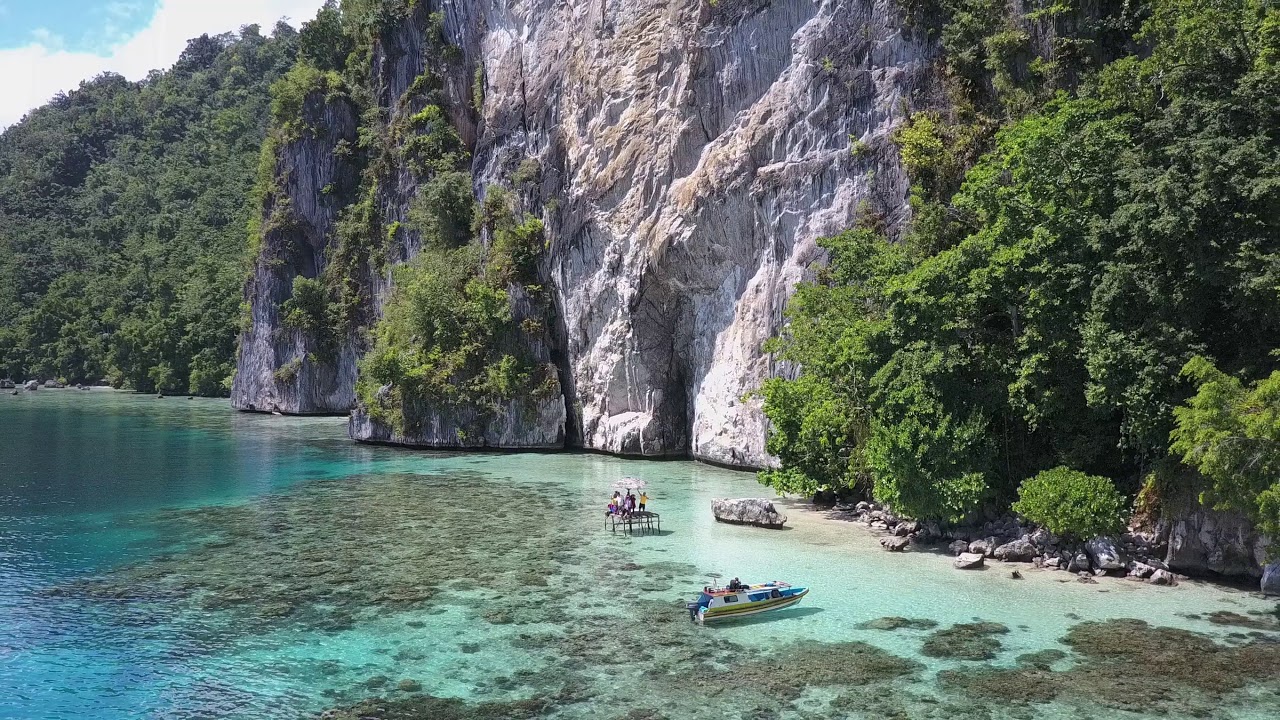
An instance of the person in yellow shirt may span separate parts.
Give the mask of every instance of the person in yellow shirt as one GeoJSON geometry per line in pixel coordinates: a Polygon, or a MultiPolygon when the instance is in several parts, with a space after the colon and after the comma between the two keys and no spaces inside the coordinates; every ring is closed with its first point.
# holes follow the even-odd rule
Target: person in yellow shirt
{"type": "Polygon", "coordinates": [[[638,510],[645,511],[648,498],[647,494],[642,490],[638,498],[639,502],[638,510]]]}

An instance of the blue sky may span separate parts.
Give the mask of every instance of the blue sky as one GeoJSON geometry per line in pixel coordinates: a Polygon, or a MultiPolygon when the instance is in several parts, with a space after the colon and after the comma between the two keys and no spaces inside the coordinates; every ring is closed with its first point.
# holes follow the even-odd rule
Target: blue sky
{"type": "Polygon", "coordinates": [[[72,51],[108,55],[113,47],[146,27],[155,15],[160,0],[46,0],[0,0],[0,48],[14,48],[26,45],[35,40],[51,47],[60,47],[72,51]]]}
{"type": "Polygon", "coordinates": [[[110,70],[133,80],[142,79],[152,69],[166,69],[174,63],[190,38],[234,31],[247,24],[258,24],[266,34],[282,17],[295,27],[314,17],[324,0],[0,0],[0,130],[20,120],[28,111],[48,101],[59,92],[75,90],[81,81],[110,70]]]}

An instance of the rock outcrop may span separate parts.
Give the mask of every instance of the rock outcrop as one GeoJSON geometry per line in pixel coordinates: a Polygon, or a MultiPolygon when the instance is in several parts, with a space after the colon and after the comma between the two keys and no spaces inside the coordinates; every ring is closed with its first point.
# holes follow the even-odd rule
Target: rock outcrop
{"type": "Polygon", "coordinates": [[[1280,562],[1274,562],[1267,565],[1264,569],[1261,581],[1261,591],[1264,596],[1271,596],[1280,597],[1280,562]]]}
{"type": "MultiPolygon", "coordinates": [[[[913,99],[936,90],[935,42],[905,28],[898,4],[889,0],[689,3],[678,0],[630,0],[624,3],[563,3],[541,0],[497,4],[462,0],[422,3],[409,22],[380,38],[372,60],[392,123],[400,95],[422,70],[423,29],[431,10],[443,13],[443,32],[461,53],[440,73],[450,117],[471,149],[476,190],[509,181],[517,167],[531,162],[541,170],[522,194],[530,207],[544,208],[548,260],[544,269],[555,310],[552,351],[567,400],[563,431],[570,445],[623,454],[694,457],[743,467],[766,464],[764,420],[757,401],[741,398],[778,369],[760,347],[779,328],[786,298],[820,253],[814,240],[850,227],[861,207],[881,217],[893,232],[908,218],[908,182],[889,134],[913,99]],[[483,106],[479,116],[469,110],[474,70],[482,69],[483,106]]],[[[295,275],[311,277],[322,270],[335,216],[319,191],[347,171],[333,149],[353,128],[341,105],[311,98],[308,111],[328,116],[317,132],[278,149],[279,200],[289,200],[291,225],[264,231],[262,255],[249,286],[251,324],[244,336],[233,396],[237,408],[294,412],[340,412],[351,408],[360,334],[354,331],[323,358],[283,322],[278,310],[295,275]]],[[[379,189],[385,225],[402,220],[417,189],[403,177],[379,189]]],[[[389,256],[394,263],[414,256],[418,239],[402,231],[389,256]]],[[[374,277],[369,311],[376,315],[389,290],[389,276],[374,277]]]]}
{"type": "Polygon", "coordinates": [[[330,261],[330,248],[342,203],[339,198],[352,191],[358,181],[357,170],[344,154],[334,151],[342,143],[356,143],[357,119],[354,107],[344,98],[327,98],[323,91],[315,91],[306,96],[299,121],[303,128],[296,138],[281,141],[276,148],[272,185],[264,198],[261,219],[261,248],[244,292],[249,306],[248,324],[242,334],[231,395],[233,406],[242,410],[296,414],[346,413],[353,407],[357,355],[364,349],[356,332],[329,338],[319,338],[285,322],[282,306],[292,295],[294,278],[318,278],[330,261]]]}
{"type": "Polygon", "coordinates": [[[1248,518],[1240,513],[1214,510],[1206,507],[1197,506],[1180,513],[1171,513],[1161,524],[1159,532],[1167,538],[1168,549],[1165,561],[1170,569],[1189,575],[1217,574],[1260,578],[1266,560],[1267,539],[1258,533],[1248,518]]]}
{"type": "Polygon", "coordinates": [[[972,569],[983,568],[985,559],[984,554],[965,552],[958,555],[953,562],[953,566],[958,569],[972,569]]]}
{"type": "MultiPolygon", "coordinates": [[[[765,498],[717,499],[712,501],[712,512],[717,521],[735,524],[743,524],[776,529],[782,528],[788,518],[778,513],[771,501],[765,498]]],[[[899,538],[906,544],[906,538],[899,538]]]]}

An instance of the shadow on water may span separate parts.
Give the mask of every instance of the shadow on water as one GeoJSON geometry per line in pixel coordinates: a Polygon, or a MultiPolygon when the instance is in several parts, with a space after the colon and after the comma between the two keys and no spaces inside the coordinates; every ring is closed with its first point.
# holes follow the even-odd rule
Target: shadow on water
{"type": "Polygon", "coordinates": [[[824,612],[822,607],[796,607],[773,611],[736,619],[719,621],[707,627],[743,627],[769,623],[787,619],[800,619],[824,612]]]}

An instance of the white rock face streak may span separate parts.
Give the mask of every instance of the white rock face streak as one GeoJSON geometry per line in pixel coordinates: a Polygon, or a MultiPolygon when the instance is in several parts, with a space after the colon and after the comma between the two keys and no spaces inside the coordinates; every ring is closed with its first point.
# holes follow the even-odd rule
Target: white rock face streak
{"type": "Polygon", "coordinates": [[[506,4],[462,2],[444,5],[448,24],[471,63],[483,62],[486,77],[484,115],[474,169],[483,182],[503,178],[526,156],[540,161],[551,253],[550,277],[559,305],[570,442],[614,453],[691,456],[747,467],[766,463],[764,421],[757,401],[743,398],[775,370],[760,345],[779,328],[786,299],[819,252],[815,239],[850,227],[863,204],[896,228],[906,216],[907,182],[887,136],[913,89],[928,82],[928,49],[904,38],[895,2],[746,1],[637,0],[579,3],[536,0],[506,4]]]}

